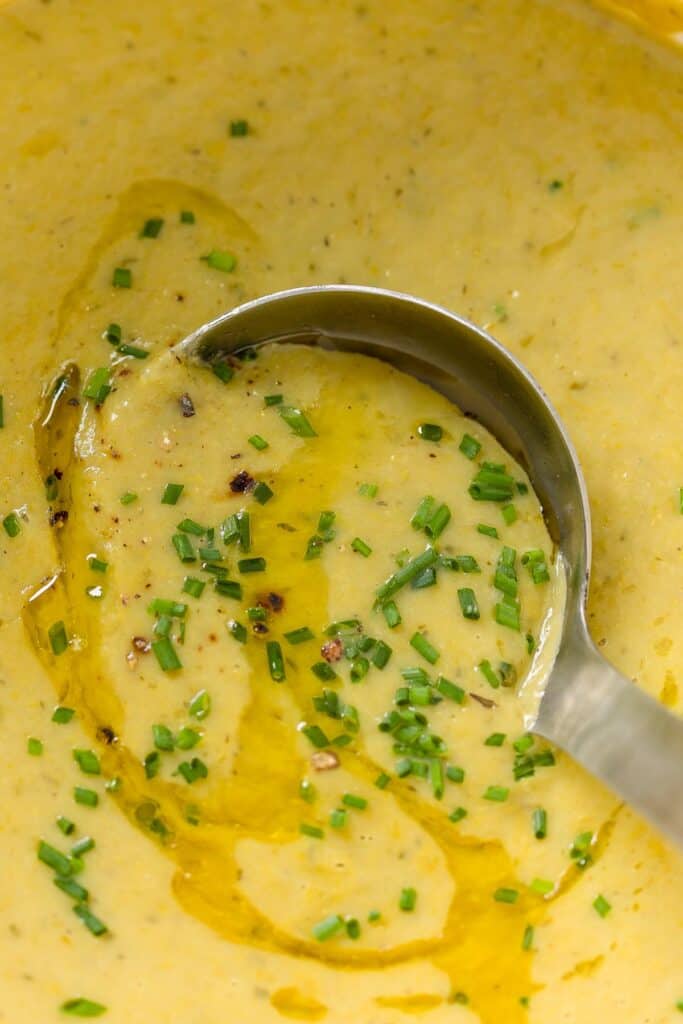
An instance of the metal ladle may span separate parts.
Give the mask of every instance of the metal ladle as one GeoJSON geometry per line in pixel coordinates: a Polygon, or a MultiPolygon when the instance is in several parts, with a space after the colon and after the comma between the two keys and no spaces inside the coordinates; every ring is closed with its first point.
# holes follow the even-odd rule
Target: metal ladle
{"type": "Polygon", "coordinates": [[[585,614],[591,555],[590,513],[584,481],[575,451],[559,417],[539,385],[513,356],[482,330],[445,309],[406,295],[367,287],[337,285],[296,289],[273,294],[242,305],[198,329],[175,348],[183,358],[200,361],[268,341],[286,341],[321,345],[375,356],[430,384],[487,428],[526,470],[543,507],[548,528],[559,550],[566,573],[566,600],[563,623],[554,659],[549,659],[542,697],[526,727],[557,745],[683,847],[683,720],[666,710],[602,657],[589,635],[585,614]]]}

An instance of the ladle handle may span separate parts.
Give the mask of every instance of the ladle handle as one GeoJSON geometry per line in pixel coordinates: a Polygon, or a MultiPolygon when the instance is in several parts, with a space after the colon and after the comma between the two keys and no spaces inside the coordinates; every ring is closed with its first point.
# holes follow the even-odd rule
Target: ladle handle
{"type": "Polygon", "coordinates": [[[553,669],[536,724],[537,730],[560,747],[683,848],[683,719],[670,712],[607,662],[585,632],[562,651],[553,669]]]}

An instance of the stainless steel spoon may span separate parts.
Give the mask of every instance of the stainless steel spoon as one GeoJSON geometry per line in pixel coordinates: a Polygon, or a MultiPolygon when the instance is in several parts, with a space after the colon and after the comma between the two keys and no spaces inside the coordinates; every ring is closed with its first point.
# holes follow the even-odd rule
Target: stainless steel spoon
{"type": "Polygon", "coordinates": [[[567,597],[556,657],[549,662],[545,688],[535,717],[526,725],[561,748],[683,847],[683,721],[644,693],[603,658],[589,635],[585,615],[591,553],[590,516],[586,490],[577,457],[566,431],[544,392],[519,362],[481,329],[444,309],[406,295],[368,287],[324,286],[284,291],[247,303],[201,327],[176,347],[182,357],[197,361],[275,339],[314,344],[373,355],[429,383],[489,429],[517,461],[524,466],[542,503],[549,530],[560,551],[566,571],[567,597]]]}

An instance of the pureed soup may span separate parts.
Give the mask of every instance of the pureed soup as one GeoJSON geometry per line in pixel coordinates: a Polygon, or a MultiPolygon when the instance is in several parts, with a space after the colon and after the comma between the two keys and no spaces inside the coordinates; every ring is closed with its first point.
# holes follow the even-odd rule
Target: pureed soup
{"type": "Polygon", "coordinates": [[[0,7],[2,118],[0,457],[0,733],[3,745],[0,909],[0,1021],[23,1024],[97,1015],[125,1024],[303,1020],[395,1024],[402,1020],[675,1023],[683,997],[681,857],[559,752],[525,733],[519,690],[558,604],[556,559],[528,480],[493,439],[428,388],[378,362],[306,348],[273,347],[209,368],[182,365],[168,349],[197,326],[242,300],[290,285],[344,280],[388,286],[431,298],[486,326],[535,373],[566,421],[588,478],[596,550],[589,620],[596,642],[624,673],[676,711],[681,701],[679,447],[680,56],[573,2],[339,4],[326,9],[170,0],[164,12],[145,2],[42,4],[23,0],[0,7]]]}

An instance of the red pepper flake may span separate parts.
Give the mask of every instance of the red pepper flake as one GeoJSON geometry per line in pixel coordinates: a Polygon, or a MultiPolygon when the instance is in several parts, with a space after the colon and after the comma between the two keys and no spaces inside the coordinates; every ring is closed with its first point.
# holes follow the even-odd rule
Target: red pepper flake
{"type": "Polygon", "coordinates": [[[336,662],[342,659],[343,653],[343,643],[341,638],[337,637],[322,645],[321,652],[322,657],[329,663],[336,662]]]}
{"type": "Polygon", "coordinates": [[[182,415],[186,418],[190,418],[194,416],[196,412],[192,399],[188,393],[184,393],[179,397],[179,402],[182,415]]]}
{"type": "Polygon", "coordinates": [[[230,482],[230,489],[232,493],[241,494],[252,490],[256,483],[256,480],[245,470],[241,470],[230,482]]]}

